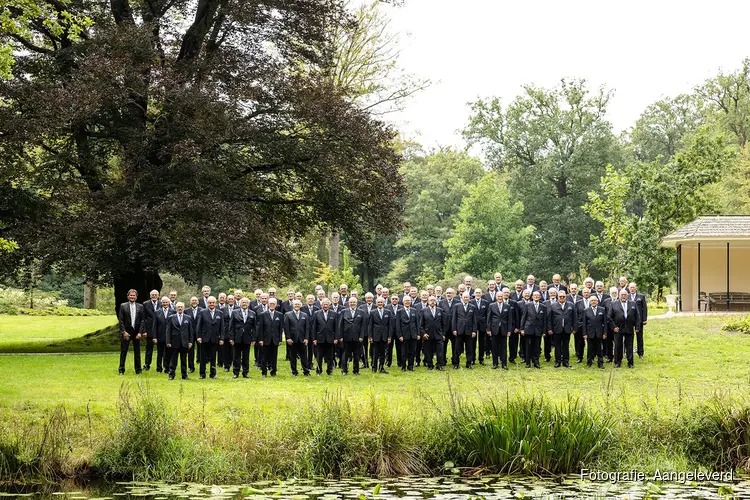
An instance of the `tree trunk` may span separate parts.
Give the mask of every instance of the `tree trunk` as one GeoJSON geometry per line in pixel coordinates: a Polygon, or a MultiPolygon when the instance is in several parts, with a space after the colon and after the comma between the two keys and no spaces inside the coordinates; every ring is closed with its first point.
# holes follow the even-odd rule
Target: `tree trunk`
{"type": "Polygon", "coordinates": [[[84,284],[83,309],[96,309],[96,286],[91,281],[87,280],[84,284]]]}
{"type": "Polygon", "coordinates": [[[130,289],[135,289],[138,294],[138,301],[142,302],[148,299],[151,290],[155,289],[160,291],[162,287],[163,283],[157,271],[144,269],[142,265],[135,264],[130,273],[118,276],[114,280],[115,308],[115,314],[120,304],[127,301],[127,294],[130,289]]]}
{"type": "Polygon", "coordinates": [[[338,231],[334,231],[331,235],[330,240],[330,251],[329,264],[332,269],[339,269],[340,265],[340,235],[338,231]]]}

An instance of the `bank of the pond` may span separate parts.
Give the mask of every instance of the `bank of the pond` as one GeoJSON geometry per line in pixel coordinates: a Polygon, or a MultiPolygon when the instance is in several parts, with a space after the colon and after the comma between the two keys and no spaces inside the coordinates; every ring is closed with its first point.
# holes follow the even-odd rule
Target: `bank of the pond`
{"type": "Polygon", "coordinates": [[[594,406],[575,396],[558,402],[541,396],[509,395],[504,398],[464,400],[460,394],[453,394],[448,405],[422,405],[419,412],[391,407],[383,396],[351,398],[335,392],[314,403],[300,399],[300,406],[280,416],[258,411],[222,412],[208,411],[205,404],[184,412],[174,408],[146,384],[123,384],[115,415],[103,425],[93,425],[90,416],[70,413],[61,405],[40,421],[25,419],[21,413],[0,427],[0,478],[6,482],[56,481],[62,478],[97,478],[171,482],[236,483],[272,478],[350,477],[355,476],[384,477],[454,473],[502,473],[543,476],[577,473],[581,468],[608,470],[674,470],[741,471],[750,469],[750,404],[746,401],[717,398],[690,406],[663,408],[622,399],[610,399],[606,405],[594,406]]]}

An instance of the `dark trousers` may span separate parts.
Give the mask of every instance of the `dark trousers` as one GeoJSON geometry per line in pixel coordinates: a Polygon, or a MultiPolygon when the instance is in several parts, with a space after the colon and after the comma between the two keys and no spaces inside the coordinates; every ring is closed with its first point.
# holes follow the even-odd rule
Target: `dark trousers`
{"type": "Polygon", "coordinates": [[[316,345],[314,345],[310,340],[307,347],[307,358],[308,368],[312,369],[314,362],[317,358],[317,353],[318,349],[316,345]]]}
{"type": "MultiPolygon", "coordinates": [[[[192,371],[195,369],[195,362],[196,344],[194,344],[187,352],[189,370],[192,371]]],[[[200,356],[198,359],[200,363],[200,356]]]]}
{"type": "Polygon", "coordinates": [[[585,341],[581,332],[576,332],[574,335],[574,347],[576,358],[579,360],[583,360],[584,357],[585,341]]]}
{"type": "Polygon", "coordinates": [[[638,332],[636,335],[635,333],[636,339],[637,349],[637,353],[639,356],[643,356],[644,352],[643,331],[643,325],[642,324],[638,325],[637,324],[638,332]]]}
{"type": "Polygon", "coordinates": [[[535,366],[539,364],[539,358],[541,342],[541,336],[531,334],[527,334],[523,336],[525,341],[524,343],[525,347],[525,362],[528,367],[532,362],[535,366]]]}
{"type": "Polygon", "coordinates": [[[199,344],[201,346],[199,350],[202,356],[200,360],[200,375],[205,377],[206,373],[206,364],[210,364],[210,374],[213,378],[216,374],[216,351],[220,346],[214,343],[208,342],[199,344]]]}
{"type": "Polygon", "coordinates": [[[275,376],[277,369],[278,346],[272,342],[271,343],[262,345],[260,353],[261,357],[261,366],[262,374],[265,375],[270,371],[271,375],[275,376]]]}
{"type": "Polygon", "coordinates": [[[404,367],[403,347],[403,343],[399,339],[394,337],[392,341],[388,346],[389,353],[388,358],[388,365],[390,366],[392,359],[392,353],[395,349],[397,364],[398,367],[404,367]]]}
{"type": "Polygon", "coordinates": [[[454,349],[452,355],[452,363],[454,367],[459,366],[461,353],[464,351],[466,352],[466,366],[468,367],[473,364],[476,338],[472,338],[471,333],[467,334],[461,334],[457,335],[454,345],[454,349]]]}
{"type": "Polygon", "coordinates": [[[227,341],[225,341],[224,345],[219,347],[217,350],[218,358],[217,366],[220,368],[224,368],[228,371],[232,367],[234,353],[233,352],[233,346],[227,341]]]}
{"type": "Polygon", "coordinates": [[[297,366],[297,358],[299,358],[303,373],[308,374],[310,369],[308,362],[307,353],[308,352],[307,345],[301,342],[295,342],[290,345],[287,342],[287,349],[288,357],[292,374],[295,375],[298,373],[297,366]]]}
{"type": "Polygon", "coordinates": [[[362,362],[364,368],[367,368],[370,364],[368,356],[368,350],[370,350],[368,341],[366,339],[361,343],[361,347],[360,358],[362,362]]]}
{"type": "Polygon", "coordinates": [[[421,362],[423,351],[423,341],[421,337],[419,337],[416,342],[414,360],[417,366],[419,366],[421,362]]]}
{"type": "Polygon", "coordinates": [[[481,364],[483,363],[485,356],[489,352],[491,352],[491,337],[486,335],[486,328],[480,328],[477,333],[478,338],[476,343],[478,346],[478,358],[481,364]]]}
{"type": "Polygon", "coordinates": [[[445,366],[444,347],[444,342],[442,338],[438,339],[430,338],[422,343],[425,349],[424,356],[425,354],[424,361],[425,365],[432,369],[435,365],[433,363],[433,358],[437,357],[436,366],[441,367],[445,366]]]}
{"type": "Polygon", "coordinates": [[[621,365],[623,356],[623,348],[624,350],[626,360],[627,358],[628,365],[633,365],[633,346],[634,334],[632,333],[627,334],[617,333],[616,332],[614,340],[615,344],[614,362],[621,365]]]}
{"type": "Polygon", "coordinates": [[[597,338],[594,336],[592,337],[588,337],[587,362],[588,366],[589,365],[593,364],[595,356],[597,359],[597,366],[603,366],[603,353],[602,349],[604,341],[604,339],[597,338]]]}
{"type": "Polygon", "coordinates": [[[519,335],[520,334],[512,331],[508,339],[509,355],[509,359],[512,363],[519,354],[519,346],[520,348],[520,356],[522,360],[524,357],[525,347],[524,349],[525,340],[519,335]]]}
{"type": "Polygon", "coordinates": [[[409,370],[413,370],[415,360],[415,356],[418,356],[417,351],[417,347],[419,344],[417,339],[406,339],[401,343],[402,357],[402,368],[408,368],[409,370]]]}
{"type": "Polygon", "coordinates": [[[130,335],[129,340],[124,340],[121,336],[120,358],[119,373],[125,373],[125,364],[131,341],[132,341],[134,353],[134,365],[135,373],[139,374],[142,370],[141,366],[140,345],[140,339],[135,339],[135,335],[130,335]]]}
{"type": "Polygon", "coordinates": [[[145,341],[146,343],[144,368],[147,370],[150,369],[153,357],[154,343],[152,337],[148,336],[145,341]]]}
{"type": "Polygon", "coordinates": [[[166,342],[158,342],[157,345],[156,368],[156,371],[160,373],[164,371],[164,372],[168,372],[169,369],[170,355],[169,349],[166,346],[166,342]]]}
{"type": "Polygon", "coordinates": [[[497,366],[500,364],[505,367],[508,361],[507,356],[507,341],[508,337],[500,332],[498,334],[491,337],[492,360],[493,366],[497,366]]]}
{"type": "Polygon", "coordinates": [[[555,362],[564,364],[568,365],[570,360],[569,357],[569,351],[570,333],[561,332],[561,333],[553,333],[553,339],[555,350],[555,362]]]}
{"type": "Polygon", "coordinates": [[[343,341],[340,341],[339,343],[334,346],[335,357],[337,361],[336,365],[340,368],[342,368],[343,361],[344,355],[344,345],[343,341]]]}
{"type": "MultiPolygon", "coordinates": [[[[553,336],[545,334],[543,335],[544,357],[545,361],[551,361],[552,349],[554,343],[553,336]]],[[[557,358],[557,353],[555,355],[557,358]]]]}
{"type": "Polygon", "coordinates": [[[180,369],[182,378],[187,378],[188,366],[188,349],[180,347],[178,348],[171,348],[171,357],[169,365],[169,374],[174,375],[176,370],[178,357],[180,361],[180,369]]]}
{"type": "Polygon", "coordinates": [[[459,356],[461,351],[458,351],[458,347],[456,344],[456,337],[452,331],[445,333],[445,340],[443,343],[443,359],[447,361],[447,353],[449,343],[451,348],[451,355],[452,353],[451,360],[453,357],[454,353],[459,352],[459,356]]]}
{"type": "Polygon", "coordinates": [[[602,348],[603,356],[610,360],[613,359],[614,349],[614,332],[609,332],[606,339],[602,339],[602,348]]]}
{"type": "Polygon", "coordinates": [[[326,363],[326,373],[330,375],[332,373],[334,365],[334,344],[330,343],[318,343],[317,348],[317,373],[321,373],[324,359],[326,363]]]}
{"type": "Polygon", "coordinates": [[[242,367],[242,374],[247,375],[249,371],[250,344],[239,343],[235,343],[234,348],[233,371],[234,375],[239,375],[240,371],[242,367]]]}
{"type": "Polygon", "coordinates": [[[393,341],[386,346],[386,366],[390,367],[392,364],[394,348],[395,346],[396,340],[394,337],[393,341]]]}
{"type": "Polygon", "coordinates": [[[348,373],[348,364],[351,359],[353,362],[353,373],[359,373],[360,363],[361,346],[359,340],[347,341],[343,342],[344,349],[341,362],[341,368],[343,373],[348,373]]]}
{"type": "Polygon", "coordinates": [[[371,346],[371,350],[373,354],[372,365],[372,369],[374,373],[380,369],[384,369],[386,358],[387,341],[373,341],[371,346]]]}
{"type": "Polygon", "coordinates": [[[253,349],[254,355],[254,363],[256,367],[261,367],[261,355],[262,357],[261,349],[258,343],[256,342],[253,349]]]}

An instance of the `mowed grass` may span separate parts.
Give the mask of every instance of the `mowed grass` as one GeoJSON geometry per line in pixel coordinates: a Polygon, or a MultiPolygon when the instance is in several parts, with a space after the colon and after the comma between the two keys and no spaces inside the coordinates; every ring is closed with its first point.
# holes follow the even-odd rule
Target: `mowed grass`
{"type": "Polygon", "coordinates": [[[85,334],[110,326],[118,322],[115,316],[38,316],[9,315],[0,315],[0,352],[47,352],[51,350],[49,345],[81,337],[85,334]]]}
{"type": "Polygon", "coordinates": [[[320,402],[327,393],[338,393],[356,404],[366,404],[373,396],[386,399],[389,406],[418,415],[422,409],[451,405],[451,394],[470,400],[481,400],[488,397],[503,398],[517,394],[548,397],[554,400],[578,397],[587,405],[607,406],[613,404],[673,410],[686,403],[701,403],[716,395],[744,398],[750,393],[750,335],[720,331],[726,318],[713,316],[654,320],[646,326],[646,358],[635,360],[635,369],[613,369],[610,363],[604,371],[575,363],[571,369],[554,369],[551,363],[542,362],[541,371],[512,365],[509,371],[491,370],[489,365],[455,371],[450,368],[444,373],[418,368],[415,373],[403,373],[393,365],[388,376],[365,370],[359,377],[343,376],[337,369],[332,376],[292,377],[283,348],[279,352],[279,376],[262,379],[258,370],[251,368],[250,379],[233,380],[230,373],[220,371],[217,379],[199,380],[197,368],[188,381],[170,380],[152,370],[140,376],[134,375],[131,350],[124,377],[117,374],[118,353],[51,355],[4,355],[0,357],[0,414],[10,415],[19,410],[39,415],[60,404],[79,415],[86,414],[87,405],[94,415],[107,416],[114,413],[122,383],[148,382],[151,390],[182,411],[204,412],[217,418],[228,418],[248,409],[267,418],[281,418],[290,411],[320,402]]]}

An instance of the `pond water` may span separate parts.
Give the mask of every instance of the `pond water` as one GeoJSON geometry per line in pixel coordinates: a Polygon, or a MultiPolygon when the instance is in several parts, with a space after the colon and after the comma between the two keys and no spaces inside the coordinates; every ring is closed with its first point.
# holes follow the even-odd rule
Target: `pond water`
{"type": "Polygon", "coordinates": [[[742,478],[731,483],[714,483],[622,482],[618,483],[581,481],[577,475],[554,479],[541,479],[524,477],[492,476],[469,478],[451,477],[412,477],[387,480],[377,480],[369,478],[313,481],[305,480],[268,481],[242,485],[205,485],[189,483],[173,484],[138,482],[104,483],[92,483],[84,486],[71,483],[44,487],[7,487],[0,490],[0,497],[9,498],[101,499],[148,499],[161,500],[195,498],[236,499],[243,498],[256,499],[327,500],[340,499],[365,500],[412,499],[459,500],[539,498],[557,499],[562,498],[666,498],[691,499],[750,498],[750,478],[742,478]]]}

